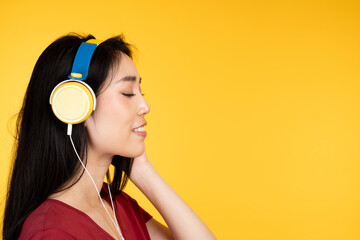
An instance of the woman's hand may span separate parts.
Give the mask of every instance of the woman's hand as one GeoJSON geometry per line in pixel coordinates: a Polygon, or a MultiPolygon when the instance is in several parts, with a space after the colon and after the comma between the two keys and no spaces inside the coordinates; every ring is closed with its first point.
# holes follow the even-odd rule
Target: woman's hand
{"type": "MultiPolygon", "coordinates": [[[[144,152],[139,156],[134,158],[132,167],[130,175],[130,179],[133,183],[139,187],[140,187],[140,190],[144,189],[144,183],[141,178],[142,175],[146,175],[148,173],[152,170],[154,170],[146,154],[146,153],[145,149],[144,152]]],[[[151,218],[146,224],[150,237],[155,240],[158,239],[173,239],[172,235],[169,229],[165,226],[153,218],[151,218]]]]}
{"type": "Polygon", "coordinates": [[[153,167],[146,154],[146,150],[139,156],[134,158],[132,169],[130,175],[130,179],[151,202],[159,212],[165,221],[171,231],[170,233],[167,228],[155,222],[148,222],[147,226],[152,237],[152,239],[184,239],[213,240],[215,237],[208,228],[196,214],[164,180],[153,167]]]}
{"type": "Polygon", "coordinates": [[[135,181],[143,174],[145,170],[150,168],[148,167],[151,166],[151,163],[147,156],[146,151],[145,149],[144,152],[140,155],[134,158],[130,175],[130,180],[134,182],[135,181]]]}
{"type": "Polygon", "coordinates": [[[134,158],[133,168],[134,166],[135,168],[138,164],[142,165],[141,164],[149,162],[149,160],[146,154],[146,150],[144,150],[144,152],[140,155],[134,158]]]}

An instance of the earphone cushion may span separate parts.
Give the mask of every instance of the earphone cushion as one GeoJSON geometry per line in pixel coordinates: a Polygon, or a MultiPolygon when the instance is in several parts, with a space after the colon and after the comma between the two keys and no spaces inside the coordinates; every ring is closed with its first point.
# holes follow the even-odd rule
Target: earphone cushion
{"type": "Polygon", "coordinates": [[[79,82],[68,81],[55,87],[51,95],[50,102],[54,113],[56,117],[60,120],[65,123],[75,124],[80,123],[86,120],[91,114],[93,110],[95,100],[91,89],[90,91],[89,87],[79,82]]]}

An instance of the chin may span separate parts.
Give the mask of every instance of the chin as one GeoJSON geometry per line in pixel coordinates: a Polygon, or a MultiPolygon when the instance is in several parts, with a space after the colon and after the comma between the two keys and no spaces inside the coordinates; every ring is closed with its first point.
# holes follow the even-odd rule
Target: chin
{"type": "Polygon", "coordinates": [[[130,158],[134,158],[139,156],[144,152],[145,148],[144,144],[142,147],[139,147],[135,149],[130,150],[125,153],[123,152],[124,153],[119,153],[118,155],[130,158]]]}

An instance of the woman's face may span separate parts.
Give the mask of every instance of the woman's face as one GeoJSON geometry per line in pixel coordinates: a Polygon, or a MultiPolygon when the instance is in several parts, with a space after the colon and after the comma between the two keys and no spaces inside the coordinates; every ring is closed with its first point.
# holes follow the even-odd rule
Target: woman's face
{"type": "Polygon", "coordinates": [[[133,129],[145,124],[144,115],[151,111],[141,92],[139,80],[139,74],[131,58],[125,54],[121,52],[121,60],[113,75],[105,82],[105,86],[102,92],[98,95],[96,109],[85,122],[85,126],[87,130],[88,138],[88,146],[91,153],[95,154],[99,157],[111,157],[114,155],[118,155],[126,157],[135,157],[141,155],[145,149],[144,140],[146,138],[135,133],[133,129]],[[134,96],[126,96],[123,94],[134,94],[134,96]],[[134,79],[133,81],[128,79],[134,79]]]}

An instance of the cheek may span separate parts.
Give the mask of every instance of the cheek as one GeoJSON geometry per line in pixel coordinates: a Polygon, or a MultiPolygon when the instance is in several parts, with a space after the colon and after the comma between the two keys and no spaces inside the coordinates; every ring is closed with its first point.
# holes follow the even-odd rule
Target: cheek
{"type": "Polygon", "coordinates": [[[94,120],[95,135],[97,135],[97,142],[105,147],[113,145],[117,145],[117,146],[127,139],[131,133],[132,125],[132,121],[131,107],[128,102],[117,99],[99,102],[99,105],[97,106],[96,113],[94,120]]]}
{"type": "Polygon", "coordinates": [[[118,100],[120,99],[114,100],[113,99],[106,102],[102,102],[101,108],[101,112],[100,110],[98,116],[99,117],[101,122],[103,122],[105,126],[103,127],[109,127],[113,128],[120,127],[118,128],[123,128],[127,127],[123,125],[128,124],[130,112],[130,108],[129,104],[124,101],[118,100]]]}

